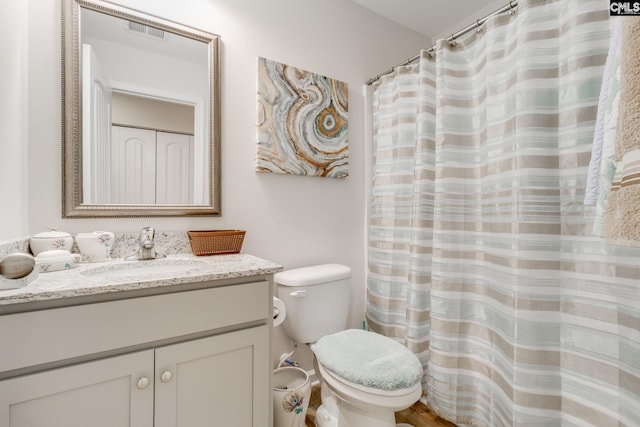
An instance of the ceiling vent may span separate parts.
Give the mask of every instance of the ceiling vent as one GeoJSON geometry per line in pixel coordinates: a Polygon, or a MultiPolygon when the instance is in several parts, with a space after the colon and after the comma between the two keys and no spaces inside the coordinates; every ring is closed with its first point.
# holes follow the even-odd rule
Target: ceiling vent
{"type": "Polygon", "coordinates": [[[144,35],[157,40],[165,40],[165,31],[152,27],[147,26],[137,22],[128,21],[127,29],[132,32],[139,34],[144,35]]]}

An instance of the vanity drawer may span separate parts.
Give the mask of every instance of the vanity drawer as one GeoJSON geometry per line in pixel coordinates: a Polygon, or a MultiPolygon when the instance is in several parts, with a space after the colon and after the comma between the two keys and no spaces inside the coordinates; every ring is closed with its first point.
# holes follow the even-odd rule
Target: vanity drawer
{"type": "Polygon", "coordinates": [[[0,316],[0,372],[9,371],[81,357],[103,354],[117,350],[125,351],[138,349],[172,339],[211,332],[217,329],[233,329],[233,326],[262,320],[266,322],[270,315],[269,282],[261,281],[242,284],[90,304],[0,316]]]}

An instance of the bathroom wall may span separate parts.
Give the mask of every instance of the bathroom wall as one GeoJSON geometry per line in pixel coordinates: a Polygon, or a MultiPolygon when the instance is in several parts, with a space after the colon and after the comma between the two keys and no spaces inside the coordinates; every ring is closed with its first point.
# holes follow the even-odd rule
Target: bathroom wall
{"type": "MultiPolygon", "coordinates": [[[[365,268],[365,168],[363,84],[367,79],[413,55],[431,41],[347,0],[186,0],[117,0],[121,4],[222,35],[222,217],[212,218],[61,219],[61,204],[60,9],[60,1],[30,0],[26,2],[14,1],[1,4],[3,45],[0,67],[0,123],[4,133],[0,146],[0,175],[3,185],[0,218],[0,241],[55,227],[73,233],[101,229],[117,232],[135,231],[145,225],[154,225],[158,230],[175,231],[194,229],[241,228],[248,230],[243,251],[280,263],[287,269],[318,263],[339,262],[353,267],[353,296],[352,325],[359,328],[363,317],[365,268]],[[254,173],[256,69],[258,55],[345,81],[349,84],[350,176],[345,180],[254,173]]],[[[288,342],[280,336],[275,352],[284,351],[288,342]]]]}
{"type": "Polygon", "coordinates": [[[479,19],[482,18],[500,8],[508,4],[509,0],[495,0],[487,5],[471,13],[461,12],[460,15],[460,20],[456,23],[438,34],[434,36],[434,40],[447,37],[474,23],[479,19]]]}
{"type": "Polygon", "coordinates": [[[1,199],[0,228],[0,240],[26,236],[29,232],[28,221],[28,200],[27,196],[28,184],[28,136],[26,119],[27,97],[27,73],[28,35],[26,31],[28,18],[28,3],[20,1],[0,2],[0,16],[4,17],[0,30],[0,40],[11,41],[0,44],[0,114],[0,195],[1,199]]]}

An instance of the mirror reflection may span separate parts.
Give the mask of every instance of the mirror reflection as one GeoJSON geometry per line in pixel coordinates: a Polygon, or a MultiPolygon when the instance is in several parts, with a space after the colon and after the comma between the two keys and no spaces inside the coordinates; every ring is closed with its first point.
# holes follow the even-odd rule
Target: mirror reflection
{"type": "Polygon", "coordinates": [[[217,36],[97,0],[67,0],[66,13],[76,14],[73,25],[66,25],[65,60],[65,96],[65,116],[79,122],[77,136],[65,128],[65,160],[73,165],[71,173],[65,167],[65,216],[130,216],[219,215],[218,126],[219,82],[217,67],[217,36]],[[78,81],[69,81],[69,74],[78,76],[78,81]]]}

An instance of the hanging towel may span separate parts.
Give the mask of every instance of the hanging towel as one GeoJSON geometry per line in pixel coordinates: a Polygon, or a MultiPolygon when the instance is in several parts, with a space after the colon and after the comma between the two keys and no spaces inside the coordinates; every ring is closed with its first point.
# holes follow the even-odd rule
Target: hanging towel
{"type": "MultiPolygon", "coordinates": [[[[608,54],[604,70],[600,92],[591,158],[589,166],[584,205],[593,206],[598,204],[600,192],[603,167],[614,153],[615,131],[617,123],[617,103],[619,88],[620,46],[620,19],[610,19],[610,37],[608,54]],[[610,143],[605,148],[605,135],[607,128],[610,134],[613,129],[614,139],[609,138],[610,143]],[[614,112],[616,117],[612,117],[614,112]]],[[[609,179],[606,187],[610,187],[611,179],[609,179]]]]}
{"type": "MultiPolygon", "coordinates": [[[[621,45],[620,41],[621,25],[621,18],[611,18],[611,33],[609,54],[606,67],[610,67],[610,73],[607,77],[607,91],[603,109],[598,111],[598,117],[603,110],[604,116],[602,127],[602,146],[599,154],[599,176],[596,181],[598,186],[593,231],[594,236],[604,237],[604,225],[607,205],[611,187],[616,169],[615,158],[615,145],[619,111],[621,67],[621,45]]],[[[588,205],[589,190],[588,188],[584,205],[588,205]]],[[[594,138],[594,152],[596,143],[596,138],[594,138]]]]}
{"type": "Polygon", "coordinates": [[[609,197],[616,171],[616,163],[612,157],[603,158],[603,164],[601,165],[599,185],[600,186],[597,203],[594,222],[592,228],[593,236],[604,237],[605,220],[607,208],[609,201],[609,197]]]}
{"type": "Polygon", "coordinates": [[[609,243],[628,246],[640,246],[640,55],[636,54],[640,51],[640,19],[626,19],[622,21],[621,44],[621,88],[618,123],[615,148],[616,171],[607,204],[605,220],[605,237],[609,243]]]}

